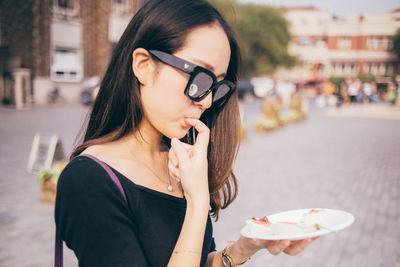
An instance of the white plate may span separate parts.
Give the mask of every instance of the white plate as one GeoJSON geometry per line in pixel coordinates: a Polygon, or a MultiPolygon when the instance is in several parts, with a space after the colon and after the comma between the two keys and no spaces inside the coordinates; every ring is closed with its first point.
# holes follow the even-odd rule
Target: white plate
{"type": "Polygon", "coordinates": [[[268,220],[273,223],[276,222],[292,222],[296,223],[304,220],[304,214],[308,213],[311,210],[323,210],[326,214],[328,218],[328,223],[323,226],[329,229],[322,229],[310,232],[298,234],[292,234],[288,235],[280,234],[273,234],[255,235],[249,231],[248,226],[244,226],[240,232],[244,237],[261,239],[268,240],[298,240],[302,239],[315,237],[324,235],[330,233],[337,232],[351,225],[354,221],[354,216],[347,212],[339,210],[320,208],[315,208],[311,209],[302,209],[283,212],[267,216],[268,220]]]}

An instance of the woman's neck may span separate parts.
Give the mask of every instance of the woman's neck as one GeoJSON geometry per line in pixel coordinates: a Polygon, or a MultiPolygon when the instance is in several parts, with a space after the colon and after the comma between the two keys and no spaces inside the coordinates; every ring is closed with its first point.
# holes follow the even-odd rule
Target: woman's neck
{"type": "Polygon", "coordinates": [[[163,136],[157,131],[152,127],[146,123],[142,123],[138,130],[132,134],[125,137],[123,141],[128,146],[130,151],[135,153],[139,153],[146,156],[152,158],[150,159],[155,159],[160,157],[162,151],[160,151],[160,146],[163,136]]]}

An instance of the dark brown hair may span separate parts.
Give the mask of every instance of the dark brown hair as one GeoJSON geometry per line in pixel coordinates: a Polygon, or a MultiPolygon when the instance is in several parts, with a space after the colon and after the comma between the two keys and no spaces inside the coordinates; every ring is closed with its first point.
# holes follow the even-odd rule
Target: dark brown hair
{"type": "MultiPolygon", "coordinates": [[[[188,33],[197,27],[218,22],[225,32],[230,43],[231,55],[226,78],[232,82],[237,83],[238,70],[240,62],[240,51],[233,31],[217,10],[204,0],[152,0],[143,6],[132,19],[126,29],[115,48],[109,65],[101,84],[99,92],[92,109],[82,143],[72,153],[71,158],[75,157],[89,146],[115,141],[137,130],[143,116],[143,111],[140,96],[139,83],[132,70],[132,52],[137,48],[153,49],[169,53],[173,53],[182,47],[188,33]]],[[[227,207],[235,198],[237,194],[237,182],[232,170],[233,163],[238,149],[240,138],[240,123],[237,92],[236,90],[223,107],[212,107],[204,112],[201,119],[210,129],[210,142],[208,152],[209,184],[212,214],[217,217],[221,208],[227,207]]]]}

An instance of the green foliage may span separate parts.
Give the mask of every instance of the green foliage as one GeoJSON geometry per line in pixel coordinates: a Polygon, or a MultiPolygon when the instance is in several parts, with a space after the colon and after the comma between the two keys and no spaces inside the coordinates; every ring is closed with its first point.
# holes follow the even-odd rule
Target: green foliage
{"type": "Polygon", "coordinates": [[[375,77],[373,75],[369,74],[361,74],[359,75],[358,76],[358,77],[362,83],[370,83],[375,81],[375,77]]]}
{"type": "Polygon", "coordinates": [[[236,27],[240,37],[242,46],[244,50],[244,75],[255,75],[255,76],[272,73],[278,66],[284,66],[288,67],[294,65],[295,59],[289,55],[287,50],[290,39],[287,22],[284,18],[281,12],[277,9],[262,5],[247,4],[245,5],[240,5],[236,27]]]}
{"type": "Polygon", "coordinates": [[[345,78],[343,77],[337,77],[333,76],[329,78],[329,81],[335,85],[337,87],[335,88],[340,88],[342,84],[345,80],[345,78]]]}
{"type": "Polygon", "coordinates": [[[238,35],[243,55],[243,76],[259,76],[273,73],[278,66],[292,67],[296,62],[296,58],[288,54],[288,46],[290,39],[290,34],[288,28],[288,23],[285,19],[281,10],[264,5],[246,4],[240,4],[235,0],[209,0],[222,14],[225,18],[235,29],[238,35]]]}
{"type": "Polygon", "coordinates": [[[58,169],[54,168],[42,168],[44,169],[40,169],[37,173],[37,179],[42,182],[43,181],[45,181],[51,179],[55,181],[57,181],[59,177],[60,173],[59,173],[58,169]]]}
{"type": "Polygon", "coordinates": [[[234,25],[236,21],[236,12],[238,4],[236,0],[209,0],[210,3],[221,13],[224,18],[230,25],[234,25]]]}
{"type": "Polygon", "coordinates": [[[400,58],[400,29],[398,29],[396,34],[397,35],[393,36],[393,49],[396,54],[399,60],[400,58]]]}

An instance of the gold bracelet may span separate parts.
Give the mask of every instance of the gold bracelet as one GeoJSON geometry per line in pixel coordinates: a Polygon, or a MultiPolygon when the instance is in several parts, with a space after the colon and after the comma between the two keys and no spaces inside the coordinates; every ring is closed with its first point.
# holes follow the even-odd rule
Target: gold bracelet
{"type": "Polygon", "coordinates": [[[174,254],[185,253],[200,254],[201,254],[201,252],[190,250],[178,250],[174,251],[174,254]]]}

